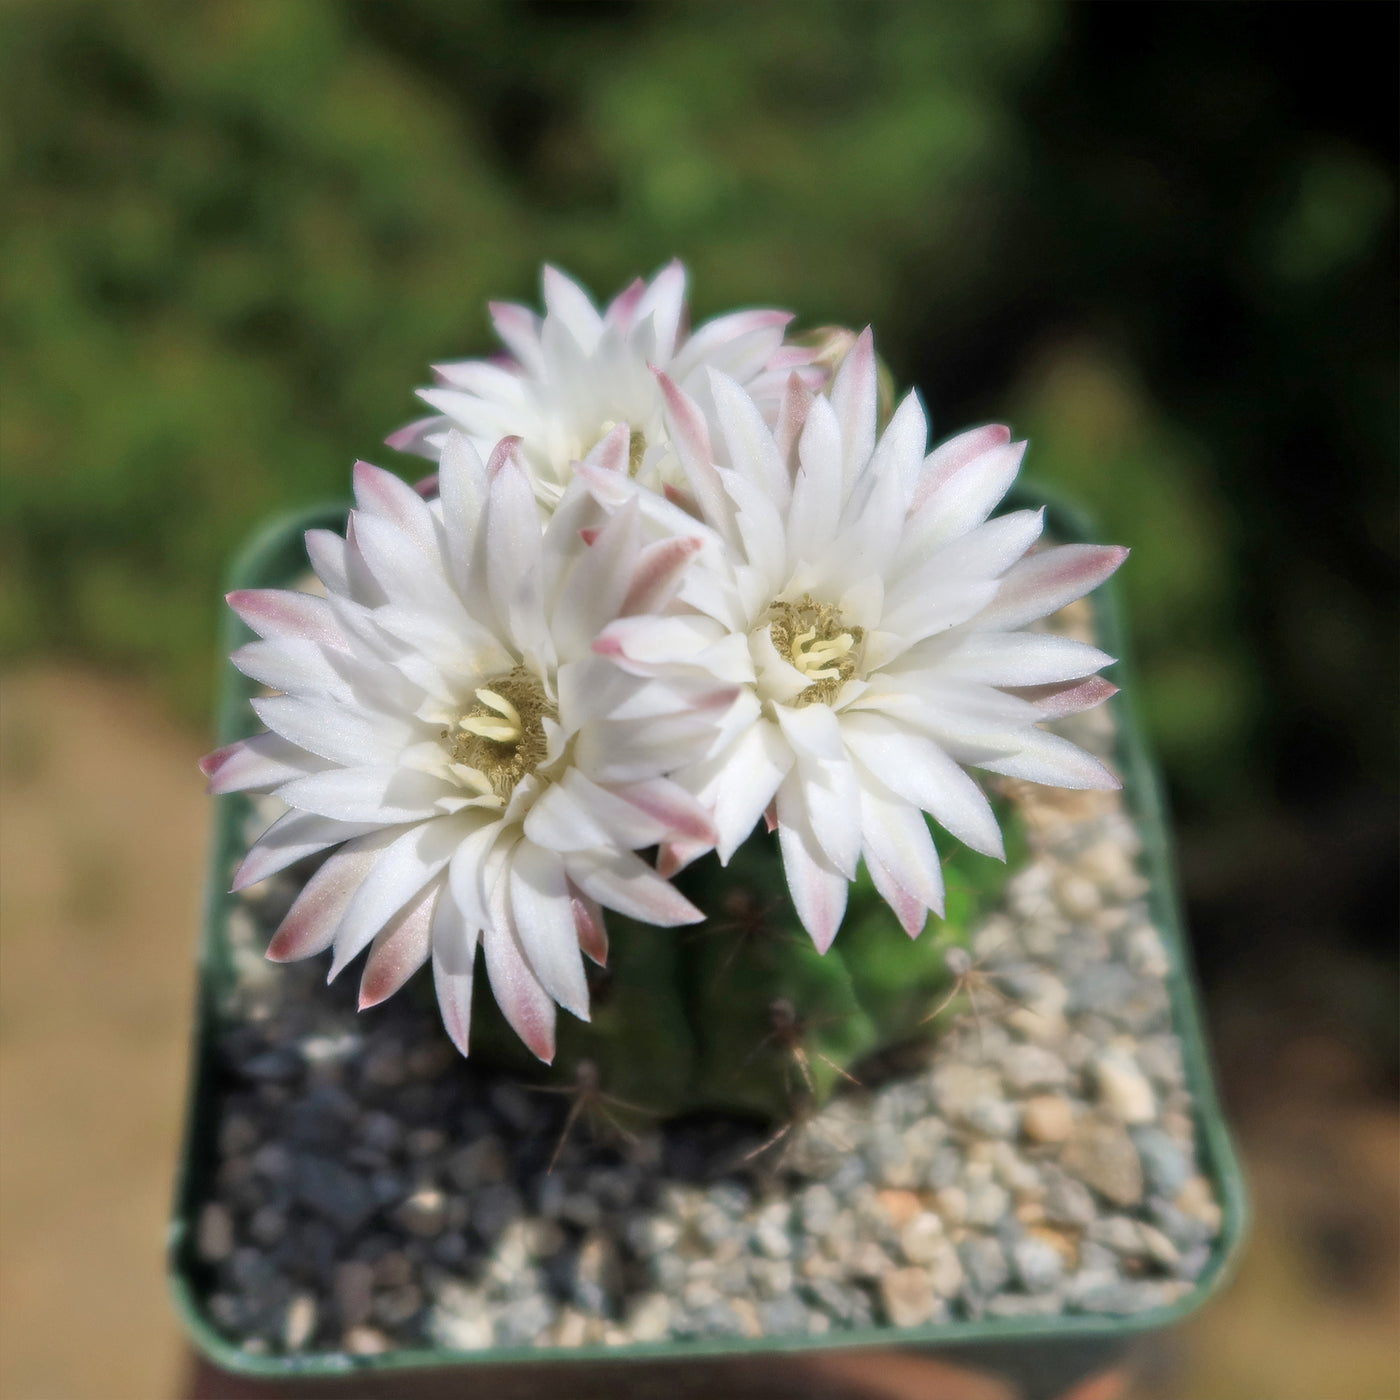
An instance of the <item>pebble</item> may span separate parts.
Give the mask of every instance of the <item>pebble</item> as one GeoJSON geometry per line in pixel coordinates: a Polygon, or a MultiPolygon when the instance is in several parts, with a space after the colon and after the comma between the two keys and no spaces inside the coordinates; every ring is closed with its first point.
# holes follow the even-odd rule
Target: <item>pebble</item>
{"type": "Polygon", "coordinates": [[[1131,1053],[1124,1049],[1110,1048],[1099,1053],[1092,1062],[1092,1074],[1097,1086],[1099,1100],[1125,1124],[1136,1125],[1151,1123],[1157,1116],[1156,1098],[1149,1081],[1139,1068],[1131,1053]]]}
{"type": "Polygon", "coordinates": [[[640,1342],[659,1341],[667,1336],[671,1327],[672,1305],[670,1300],[664,1293],[652,1292],[635,1296],[628,1306],[625,1325],[632,1338],[640,1342]]]}
{"type": "Polygon", "coordinates": [[[880,1280],[879,1289],[885,1315],[890,1324],[896,1327],[913,1327],[927,1322],[932,1316],[936,1300],[927,1272],[919,1267],[889,1270],[880,1280]]]}
{"type": "Polygon", "coordinates": [[[1064,1272],[1064,1261],[1059,1251],[1041,1239],[1029,1237],[1016,1243],[1011,1250],[1015,1276],[1028,1293],[1037,1294],[1049,1292],[1060,1282],[1064,1272]]]}
{"type": "Polygon", "coordinates": [[[1007,1284],[1011,1275],[1006,1256],[997,1240],[989,1235],[968,1235],[956,1248],[966,1280],[976,1294],[985,1297],[995,1294],[1007,1284]]]}
{"type": "Polygon", "coordinates": [[[1024,1135],[1032,1142],[1040,1144],[1059,1144],[1069,1137],[1073,1127],[1073,1110],[1069,1100],[1062,1095],[1044,1094],[1030,1098],[1023,1106],[1021,1122],[1024,1135]]]}
{"type": "Polygon", "coordinates": [[[1068,1084],[1070,1077],[1068,1068],[1060,1057],[1042,1046],[1029,1043],[1018,1043],[1008,1048],[1001,1061],[1003,1075],[1008,1088],[1018,1094],[1026,1094],[1037,1090],[1060,1089],[1068,1084]]]}
{"type": "Polygon", "coordinates": [[[196,1235],[196,1251],[200,1259],[207,1263],[219,1263],[230,1255],[234,1246],[234,1226],[232,1216],[224,1206],[217,1202],[209,1202],[200,1211],[196,1235]]]}
{"type": "Polygon", "coordinates": [[[1130,1134],[1138,1154],[1147,1187],[1152,1193],[1173,1198],[1192,1175],[1193,1165],[1187,1154],[1179,1144],[1159,1128],[1149,1125],[1136,1127],[1130,1134]]]}
{"type": "Polygon", "coordinates": [[[295,1352],[304,1349],[315,1331],[317,1320],[317,1306],[314,1296],[304,1293],[295,1295],[287,1308],[282,1333],[283,1344],[288,1351],[295,1352]]]}
{"type": "Polygon", "coordinates": [[[438,1188],[425,1186],[420,1188],[404,1200],[394,1213],[394,1219],[410,1234],[419,1238],[432,1238],[441,1233],[446,1223],[448,1202],[445,1193],[438,1188]]]}
{"type": "Polygon", "coordinates": [[[266,1247],[270,1247],[280,1242],[286,1233],[286,1219],[281,1211],[271,1206],[264,1206],[255,1212],[249,1223],[248,1233],[255,1242],[266,1247]]]}
{"type": "Polygon", "coordinates": [[[911,1264],[928,1264],[946,1248],[947,1240],[942,1221],[936,1213],[922,1212],[906,1222],[899,1232],[899,1247],[906,1261],[911,1264]]]}
{"type": "Polygon", "coordinates": [[[373,1304],[374,1270],[369,1263],[358,1260],[349,1260],[336,1267],[333,1279],[333,1296],[340,1319],[347,1328],[367,1321],[373,1304]]]}
{"type": "Polygon", "coordinates": [[[1142,1166],[1135,1147],[1118,1117],[1101,1113],[1087,1114],[1076,1126],[1061,1155],[1061,1163],[1064,1168],[1112,1203],[1121,1206],[1135,1205],[1142,1199],[1144,1187],[1142,1166]]]}
{"type": "Polygon", "coordinates": [[[966,1224],[974,1226],[991,1227],[1008,1214],[1011,1204],[1009,1193],[1001,1186],[993,1182],[987,1182],[970,1191],[967,1196],[967,1203],[963,1218],[966,1224]]]}
{"type": "Polygon", "coordinates": [[[381,1354],[392,1349],[393,1343],[390,1337],[378,1329],[364,1325],[349,1328],[342,1339],[342,1349],[350,1355],[374,1355],[381,1354]]]}
{"type": "Polygon", "coordinates": [[[297,1158],[294,1190],[298,1200],[344,1233],[349,1234],[359,1229],[375,1211],[377,1203],[366,1182],[359,1176],[332,1159],[304,1153],[297,1158]]]}
{"type": "Polygon", "coordinates": [[[1050,1223],[1073,1226],[1085,1226],[1095,1219],[1096,1205],[1088,1189],[1079,1181],[1071,1177],[1058,1173],[1049,1181],[1041,1204],[1045,1219],[1050,1223]]]}
{"type": "Polygon", "coordinates": [[[449,1281],[439,1286],[436,1301],[429,1316],[428,1333],[439,1346],[454,1350],[469,1351],[483,1350],[493,1345],[495,1330],[493,1317],[481,1291],[455,1281],[449,1281]]]}
{"type": "Polygon", "coordinates": [[[786,1259],[792,1254],[792,1239],[787,1229],[793,1212],[790,1202],[783,1200],[770,1203],[760,1210],[753,1232],[754,1243],[761,1253],[772,1259],[786,1259]]]}

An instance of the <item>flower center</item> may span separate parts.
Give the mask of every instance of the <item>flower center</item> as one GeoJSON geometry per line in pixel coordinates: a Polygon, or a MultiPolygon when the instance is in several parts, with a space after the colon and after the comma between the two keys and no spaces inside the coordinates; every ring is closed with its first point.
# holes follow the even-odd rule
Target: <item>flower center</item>
{"type": "Polygon", "coordinates": [[[816,602],[809,594],[796,600],[775,602],[769,610],[770,635],[777,652],[812,683],[791,702],[797,706],[830,701],[857,669],[859,646],[865,632],[858,626],[847,626],[838,611],[829,605],[816,602]]]}
{"type": "Polygon", "coordinates": [[[475,691],[476,705],[469,709],[446,734],[454,773],[482,796],[493,796],[507,802],[519,782],[542,762],[548,749],[542,719],[558,717],[537,678],[521,666],[508,673],[491,679],[475,691]]]}

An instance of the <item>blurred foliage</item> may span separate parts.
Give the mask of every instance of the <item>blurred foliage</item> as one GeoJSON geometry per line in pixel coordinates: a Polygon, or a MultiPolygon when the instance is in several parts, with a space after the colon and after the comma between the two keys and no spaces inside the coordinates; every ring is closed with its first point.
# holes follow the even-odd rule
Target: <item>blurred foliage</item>
{"type": "Polygon", "coordinates": [[[1394,580],[1395,192],[1391,80],[1394,7],[1313,7],[863,3],[537,4],[424,0],[14,0],[0,8],[3,162],[0,644],[6,657],[58,651],[144,670],[192,717],[208,712],[221,569],[238,542],[269,510],[345,495],[353,456],[395,464],[380,438],[415,412],[411,392],[433,359],[487,351],[486,298],[535,298],[539,262],[556,260],[604,294],[677,253],[691,265],[697,316],[750,302],[791,305],[806,324],[873,322],[896,375],[924,391],[940,433],[993,416],[1032,436],[1031,471],[1086,501],[1109,537],[1135,549],[1123,579],[1138,639],[1143,702],[1185,811],[1217,814],[1375,771],[1378,739],[1388,752],[1394,580]]]}

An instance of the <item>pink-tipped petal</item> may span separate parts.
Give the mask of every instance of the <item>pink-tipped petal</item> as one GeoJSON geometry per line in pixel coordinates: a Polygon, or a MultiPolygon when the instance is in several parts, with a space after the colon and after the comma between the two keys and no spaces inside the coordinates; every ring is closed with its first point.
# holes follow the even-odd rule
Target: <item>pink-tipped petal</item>
{"type": "Polygon", "coordinates": [[[266,951],[266,957],[273,962],[295,961],[320,952],[329,947],[342,917],[361,882],[388,841],[387,833],[375,833],[360,840],[352,842],[330,856],[310,878],[281,922],[266,951]]]}
{"type": "Polygon", "coordinates": [[[624,476],[628,474],[630,463],[630,426],[624,422],[616,425],[598,441],[585,457],[584,462],[587,466],[603,471],[618,473],[624,476]]]}
{"type": "Polygon", "coordinates": [[[699,507],[701,516],[720,530],[731,514],[722,482],[715,468],[712,445],[704,414],[698,404],[661,371],[653,369],[663,394],[670,437],[680,459],[690,491],[699,507]]]}
{"type": "Polygon", "coordinates": [[[763,816],[766,830],[770,834],[776,830],[778,826],[776,799],[765,808],[763,816]]]}
{"type": "Polygon", "coordinates": [[[602,319],[588,296],[579,285],[555,267],[546,265],[542,275],[543,295],[549,317],[558,321],[583,350],[592,351],[603,328],[602,319]]]}
{"type": "Polygon", "coordinates": [[[207,790],[212,796],[256,789],[269,790],[283,782],[305,776],[323,766],[322,762],[279,736],[269,732],[230,744],[207,755],[199,761],[200,770],[208,780],[207,790]]]}
{"type": "Polygon", "coordinates": [[[585,1021],[589,1019],[589,994],[567,879],[559,856],[526,840],[517,843],[509,871],[509,895],[512,921],[520,943],[541,986],[560,1005],[585,1021]]]}
{"type": "Polygon", "coordinates": [[[712,843],[677,840],[663,843],[659,846],[656,866],[658,874],[664,879],[669,879],[707,853],[713,848],[712,843]]]}
{"type": "Polygon", "coordinates": [[[703,543],[698,537],[662,539],[644,547],[638,554],[627,591],[617,614],[623,616],[657,612],[669,601],[692,557],[702,548],[703,543]]]}
{"type": "Polygon", "coordinates": [[[366,834],[369,829],[365,825],[337,822],[314,814],[292,811],[284,814],[265,831],[249,851],[235,873],[230,889],[235,894],[302,859],[345,841],[366,834]]]}
{"type": "Polygon", "coordinates": [[[780,790],[777,798],[779,819],[778,833],[785,874],[796,913],[820,954],[825,953],[834,941],[845,912],[849,882],[830,865],[811,832],[802,805],[800,786],[788,779],[780,790]]]}
{"type": "Polygon", "coordinates": [[[260,637],[271,639],[284,637],[306,639],[340,649],[346,645],[344,636],[326,599],[315,595],[287,590],[265,589],[233,590],[226,595],[226,601],[238,617],[260,637]]]}
{"type": "Polygon", "coordinates": [[[450,421],[443,416],[435,414],[409,423],[389,434],[383,441],[392,449],[432,459],[437,456],[437,449],[428,442],[428,438],[445,431],[450,421]]]}
{"type": "Polygon", "coordinates": [[[1038,551],[1016,564],[1004,577],[993,601],[978,617],[978,625],[1005,630],[1022,626],[1052,613],[1092,591],[1113,574],[1128,556],[1128,550],[1122,546],[1062,545],[1038,551]]]}
{"type": "Polygon", "coordinates": [[[875,446],[878,405],[878,371],[871,328],[866,327],[857,337],[838,370],[831,388],[830,399],[841,425],[844,479],[849,483],[870,458],[875,446]]]}
{"type": "Polygon", "coordinates": [[[925,460],[910,508],[911,513],[917,510],[931,494],[976,457],[1010,442],[1011,435],[1009,427],[992,424],[966,431],[949,439],[934,449],[925,460]]]}
{"type": "Polygon", "coordinates": [[[927,923],[928,909],[895,879],[884,865],[871,852],[866,851],[864,855],[865,863],[877,890],[896,915],[903,929],[910,938],[918,938],[927,923]]]}
{"type": "Polygon", "coordinates": [[[624,331],[630,330],[636,315],[637,307],[647,292],[647,283],[643,278],[637,277],[613,299],[606,309],[604,317],[605,321],[619,325],[624,331]]]}
{"type": "Polygon", "coordinates": [[[678,487],[669,483],[663,483],[663,492],[666,499],[674,505],[689,514],[698,518],[700,513],[698,504],[692,495],[678,487]]]}
{"type": "Polygon", "coordinates": [[[556,1006],[542,987],[530,967],[513,929],[500,923],[495,923],[485,931],[482,939],[487,971],[493,993],[505,1018],[529,1049],[544,1063],[551,1064],[555,1053],[556,1006]]]}
{"type": "Polygon", "coordinates": [[[573,883],[605,907],[613,909],[627,917],[665,927],[701,922],[704,915],[642,859],[630,851],[599,850],[570,853],[566,858],[568,874],[573,883]]]}
{"type": "Polygon", "coordinates": [[[468,1055],[474,968],[479,931],[476,925],[467,922],[448,889],[438,900],[431,925],[432,961],[435,991],[444,1027],[461,1054],[468,1055]]]}
{"type": "Polygon", "coordinates": [[[431,929],[435,907],[443,889],[444,882],[441,878],[428,886],[382,929],[373,940],[361,981],[357,1009],[364,1010],[380,1003],[395,993],[429,957],[431,945],[431,929]]]}
{"type": "Polygon", "coordinates": [[[608,939],[606,927],[600,906],[569,880],[568,889],[578,942],[583,952],[598,966],[606,967],[608,954],[608,939]]]}
{"type": "Polygon", "coordinates": [[[718,835],[708,812],[698,800],[679,784],[663,777],[614,786],[610,790],[668,828],[672,836],[713,846],[718,841],[718,835]]]}
{"type": "Polygon", "coordinates": [[[423,499],[429,501],[437,498],[440,494],[440,473],[435,472],[413,483],[413,490],[423,499]]]}
{"type": "Polygon", "coordinates": [[[514,303],[490,302],[488,308],[496,332],[516,360],[530,373],[537,376],[545,372],[546,364],[540,348],[540,322],[537,315],[526,307],[514,303]]]}
{"type": "Polygon", "coordinates": [[[1118,693],[1119,687],[1102,677],[1095,676],[1072,684],[1053,684],[1012,688],[1012,693],[1035,704],[1048,719],[1057,719],[1096,707],[1118,693]]]}
{"type": "Polygon", "coordinates": [[[521,444],[521,438],[515,434],[501,438],[492,450],[486,465],[487,480],[493,480],[509,462],[515,459],[521,444]]]}
{"type": "Polygon", "coordinates": [[[363,461],[356,461],[352,475],[354,492],[359,510],[391,522],[424,550],[435,550],[435,538],[432,518],[422,498],[410,485],[394,474],[363,461]]]}

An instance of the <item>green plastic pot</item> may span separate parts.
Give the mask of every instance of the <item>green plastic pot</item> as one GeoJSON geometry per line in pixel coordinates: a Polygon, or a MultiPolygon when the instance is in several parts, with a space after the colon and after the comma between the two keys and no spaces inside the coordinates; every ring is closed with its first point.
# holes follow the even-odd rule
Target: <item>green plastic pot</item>
{"type": "MultiPolygon", "coordinates": [[[[1117,658],[1117,759],[1125,801],[1142,840],[1142,869],[1150,884],[1148,902],[1172,967],[1168,977],[1173,1026],[1182,1044],[1186,1081],[1193,1098],[1201,1166],[1215,1186],[1223,1223],[1210,1260],[1190,1292],[1165,1307],[1125,1317],[1085,1314],[1015,1319],[962,1320],[901,1329],[887,1327],[833,1332],[821,1337],[718,1338],[571,1349],[500,1348],[468,1353],[432,1347],[353,1357],[342,1353],[248,1354],[221,1335],[206,1314],[194,1246],[195,1223],[201,1204],[210,1197],[218,1116],[214,1045],[234,973],[226,922],[238,901],[227,893],[231,874],[244,852],[242,829],[250,804],[240,794],[218,798],[199,947],[198,1001],[183,1154],[167,1247],[174,1302],[193,1342],[218,1368],[250,1376],[324,1378],[414,1368],[479,1368],[531,1364],[556,1368],[606,1365],[611,1376],[621,1362],[640,1372],[684,1361],[688,1372],[708,1359],[772,1356],[818,1349],[890,1346],[923,1348],[1039,1382],[1057,1387],[1101,1364],[1136,1334],[1177,1324],[1219,1289],[1231,1270],[1246,1228],[1247,1206],[1243,1182],[1216,1093],[1181,914],[1170,834],[1161,786],[1136,713],[1131,663],[1119,596],[1112,582],[1094,594],[1101,646],[1117,658]]],[[[347,507],[337,504],[280,518],[256,535],[233,563],[229,588],[287,587],[308,570],[302,534],[316,526],[343,530],[347,507]]],[[[226,662],[216,718],[219,745],[246,736],[259,728],[248,702],[258,688],[226,662]]],[[[1009,505],[1047,507],[1047,530],[1057,540],[1075,542],[1094,538],[1081,512],[1024,483],[1009,505]]],[[[252,633],[230,613],[224,627],[224,655],[252,638],[252,633]]]]}

